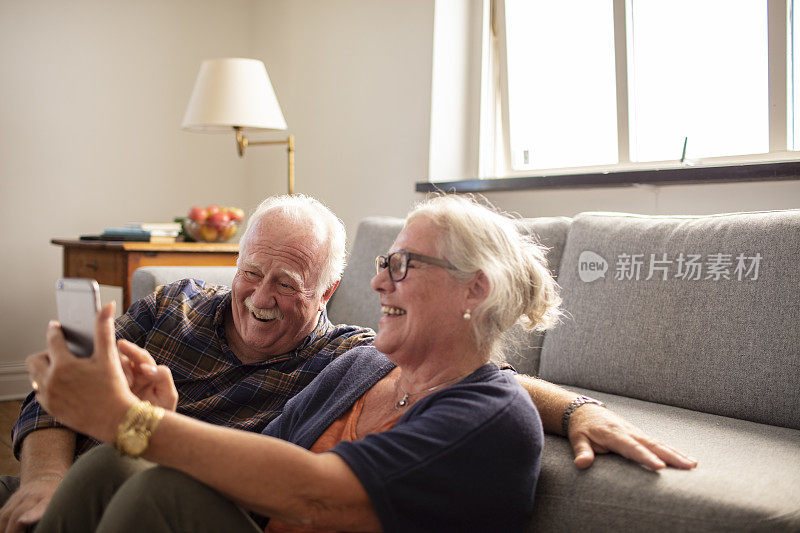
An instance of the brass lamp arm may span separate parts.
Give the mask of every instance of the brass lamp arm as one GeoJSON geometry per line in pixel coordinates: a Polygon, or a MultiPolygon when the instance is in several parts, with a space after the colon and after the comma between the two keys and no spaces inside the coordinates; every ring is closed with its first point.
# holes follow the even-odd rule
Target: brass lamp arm
{"type": "Polygon", "coordinates": [[[294,194],[294,155],[295,149],[294,136],[290,134],[287,139],[275,141],[249,141],[247,137],[242,131],[241,127],[235,126],[234,128],[236,135],[238,157],[243,157],[246,146],[281,145],[287,145],[288,163],[288,192],[290,195],[294,194]]]}

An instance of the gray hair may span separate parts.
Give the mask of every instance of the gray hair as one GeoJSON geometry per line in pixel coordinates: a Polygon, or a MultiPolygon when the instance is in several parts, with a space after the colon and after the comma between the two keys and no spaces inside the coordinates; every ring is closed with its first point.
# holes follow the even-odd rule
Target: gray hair
{"type": "Polygon", "coordinates": [[[306,225],[313,225],[315,232],[320,237],[320,241],[327,244],[327,257],[319,272],[319,293],[323,292],[341,279],[346,263],[346,232],[343,222],[327,207],[319,201],[309,196],[301,194],[270,196],[259,205],[249,219],[247,226],[241,238],[241,243],[245,243],[251,229],[256,221],[271,213],[278,212],[294,222],[306,225]]]}
{"type": "Polygon", "coordinates": [[[440,195],[418,203],[407,216],[406,225],[421,217],[431,220],[441,231],[436,250],[456,268],[452,275],[461,280],[468,280],[481,271],[488,279],[489,289],[487,297],[476,309],[471,310],[473,330],[479,347],[495,358],[500,357],[499,342],[503,333],[516,323],[528,330],[543,331],[556,323],[561,313],[559,307],[561,300],[557,292],[557,285],[546,265],[545,248],[529,236],[521,234],[510,217],[497,211],[491,205],[484,207],[471,198],[453,195],[440,195]]]}

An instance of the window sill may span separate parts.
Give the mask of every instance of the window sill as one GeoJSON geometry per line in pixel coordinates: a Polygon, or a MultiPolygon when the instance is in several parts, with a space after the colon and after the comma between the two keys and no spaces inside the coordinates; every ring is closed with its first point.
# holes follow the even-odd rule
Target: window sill
{"type": "Polygon", "coordinates": [[[703,166],[650,170],[614,171],[559,175],[545,175],[522,177],[430,182],[416,182],[416,192],[424,192],[444,191],[451,192],[483,192],[596,187],[625,186],[640,184],[665,185],[677,184],[724,183],[755,181],[786,180],[800,180],[800,161],[790,161],[716,166],[703,166]]]}

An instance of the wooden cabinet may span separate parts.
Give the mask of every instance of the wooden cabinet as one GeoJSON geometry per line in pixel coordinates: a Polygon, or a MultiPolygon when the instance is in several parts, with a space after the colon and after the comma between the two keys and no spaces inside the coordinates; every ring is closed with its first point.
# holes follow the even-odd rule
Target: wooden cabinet
{"type": "Polygon", "coordinates": [[[122,287],[123,297],[123,307],[126,311],[130,304],[131,282],[132,273],[138,268],[145,266],[235,266],[238,253],[238,245],[227,243],[184,243],[162,244],[135,242],[88,241],[53,239],[51,243],[63,247],[63,276],[92,278],[101,284],[122,287]]]}

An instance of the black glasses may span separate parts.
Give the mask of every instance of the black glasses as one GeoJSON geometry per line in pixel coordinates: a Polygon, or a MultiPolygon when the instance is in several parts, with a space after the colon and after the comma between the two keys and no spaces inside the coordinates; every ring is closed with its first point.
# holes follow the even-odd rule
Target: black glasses
{"type": "Polygon", "coordinates": [[[406,277],[408,269],[408,264],[410,260],[415,260],[453,270],[455,268],[452,264],[445,260],[401,250],[390,254],[387,256],[380,256],[376,257],[376,273],[379,274],[384,269],[389,268],[389,277],[394,282],[402,281],[406,277]]]}

